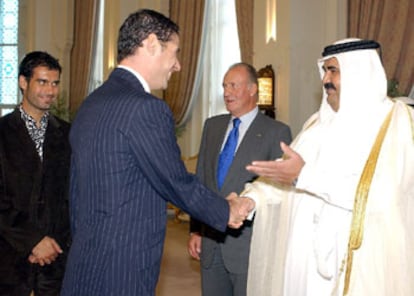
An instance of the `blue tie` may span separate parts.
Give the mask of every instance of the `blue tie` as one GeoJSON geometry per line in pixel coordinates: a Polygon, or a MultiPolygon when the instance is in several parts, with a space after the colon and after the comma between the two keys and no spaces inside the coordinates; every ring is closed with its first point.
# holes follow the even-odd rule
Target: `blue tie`
{"type": "Polygon", "coordinates": [[[217,174],[217,180],[218,188],[221,189],[225,179],[226,175],[233,160],[237,145],[239,132],[238,128],[241,122],[239,118],[233,118],[233,128],[230,132],[228,136],[225,144],[219,158],[217,174]]]}

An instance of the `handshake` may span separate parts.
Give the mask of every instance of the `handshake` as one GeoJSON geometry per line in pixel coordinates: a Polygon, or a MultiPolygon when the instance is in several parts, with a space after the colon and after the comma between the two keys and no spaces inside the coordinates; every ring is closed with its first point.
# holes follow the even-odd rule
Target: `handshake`
{"type": "MultiPolygon", "coordinates": [[[[236,229],[240,228],[243,224],[246,219],[255,208],[255,201],[250,198],[246,197],[240,197],[235,193],[230,193],[226,198],[229,204],[230,211],[229,216],[228,227],[236,229]]],[[[201,247],[202,243],[201,234],[197,231],[191,233],[188,243],[188,251],[191,256],[192,257],[197,260],[200,260],[201,247]]]]}
{"type": "Polygon", "coordinates": [[[255,208],[255,202],[250,198],[244,197],[240,197],[235,193],[231,193],[225,198],[228,200],[230,209],[229,219],[228,226],[235,229],[240,228],[249,215],[255,208]]]}

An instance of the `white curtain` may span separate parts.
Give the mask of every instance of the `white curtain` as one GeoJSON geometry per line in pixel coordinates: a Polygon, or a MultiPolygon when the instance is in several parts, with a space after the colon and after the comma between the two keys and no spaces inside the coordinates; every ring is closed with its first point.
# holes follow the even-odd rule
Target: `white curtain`
{"type": "Polygon", "coordinates": [[[240,61],[240,53],[235,5],[235,1],[223,0],[206,0],[206,10],[204,16],[201,50],[200,55],[202,58],[196,75],[200,81],[200,88],[193,91],[195,95],[190,107],[190,117],[185,126],[185,131],[179,139],[179,143],[182,150],[183,156],[188,157],[196,155],[198,153],[202,130],[205,119],[214,115],[227,112],[224,106],[222,84],[223,77],[229,66],[240,61]]]}
{"type": "Polygon", "coordinates": [[[94,39],[92,53],[91,69],[91,73],[90,78],[88,84],[88,94],[90,93],[102,84],[103,80],[103,40],[104,36],[103,32],[104,22],[104,14],[105,0],[97,0],[96,8],[97,10],[97,16],[95,19],[95,27],[93,39],[94,39]]]}

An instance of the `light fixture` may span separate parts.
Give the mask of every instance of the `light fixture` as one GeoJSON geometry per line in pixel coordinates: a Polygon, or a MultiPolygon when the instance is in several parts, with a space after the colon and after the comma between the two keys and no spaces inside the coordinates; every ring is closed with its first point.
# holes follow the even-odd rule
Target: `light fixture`
{"type": "Polygon", "coordinates": [[[276,41],[276,0],[267,0],[266,3],[266,43],[269,43],[272,39],[275,43],[276,41]]]}

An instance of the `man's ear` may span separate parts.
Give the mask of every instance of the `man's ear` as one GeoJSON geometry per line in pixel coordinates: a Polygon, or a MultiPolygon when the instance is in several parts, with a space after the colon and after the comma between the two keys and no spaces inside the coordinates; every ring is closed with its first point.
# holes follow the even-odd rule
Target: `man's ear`
{"type": "Polygon", "coordinates": [[[251,96],[253,96],[258,93],[258,85],[254,83],[250,83],[248,86],[249,94],[251,96]]]}
{"type": "Polygon", "coordinates": [[[19,88],[24,89],[22,90],[26,90],[27,89],[28,81],[25,79],[27,78],[22,75],[20,75],[18,80],[19,82],[19,88]]]}
{"type": "Polygon", "coordinates": [[[251,84],[250,92],[250,96],[253,96],[257,94],[258,92],[258,85],[254,83],[251,84]]]}
{"type": "Polygon", "coordinates": [[[148,36],[143,42],[144,47],[150,55],[154,55],[157,51],[157,49],[160,45],[159,41],[157,37],[154,33],[152,33],[148,35],[148,36]]]}

